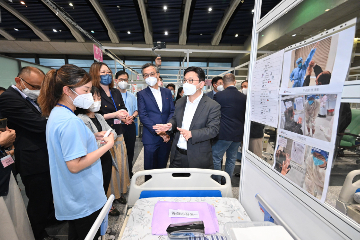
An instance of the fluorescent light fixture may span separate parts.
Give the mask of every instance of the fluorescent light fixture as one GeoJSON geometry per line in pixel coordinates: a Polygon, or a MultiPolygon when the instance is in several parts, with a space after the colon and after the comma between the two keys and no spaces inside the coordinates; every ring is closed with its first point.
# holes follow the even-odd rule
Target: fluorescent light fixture
{"type": "Polygon", "coordinates": [[[19,31],[19,29],[15,28],[14,29],[15,31],[19,31]]]}
{"type": "Polygon", "coordinates": [[[167,9],[167,6],[166,5],[163,7],[164,11],[168,10],[167,9]]]}
{"type": "Polygon", "coordinates": [[[165,31],[165,35],[168,35],[168,31],[165,31]]]}
{"type": "Polygon", "coordinates": [[[297,35],[295,34],[291,35],[294,37],[297,35]]]}
{"type": "Polygon", "coordinates": [[[211,12],[212,10],[211,6],[210,8],[209,6],[208,11],[211,12]]]}
{"type": "Polygon", "coordinates": [[[91,33],[94,33],[94,30],[91,30],[91,33]]]}
{"type": "Polygon", "coordinates": [[[131,32],[129,31],[127,31],[127,34],[131,34],[131,32]]]}
{"type": "Polygon", "coordinates": [[[73,4],[71,3],[69,3],[69,6],[73,6],[73,4]]]}
{"type": "Polygon", "coordinates": [[[235,37],[238,37],[238,34],[235,34],[235,37]]]}
{"type": "Polygon", "coordinates": [[[25,2],[24,1],[20,1],[21,4],[24,5],[25,5],[25,2]]]}
{"type": "Polygon", "coordinates": [[[203,35],[201,32],[200,35],[203,35]]]}
{"type": "Polygon", "coordinates": [[[53,32],[57,32],[57,30],[55,29],[53,29],[53,32]]]}
{"type": "Polygon", "coordinates": [[[327,9],[325,10],[326,12],[330,10],[331,9],[327,9]]]}

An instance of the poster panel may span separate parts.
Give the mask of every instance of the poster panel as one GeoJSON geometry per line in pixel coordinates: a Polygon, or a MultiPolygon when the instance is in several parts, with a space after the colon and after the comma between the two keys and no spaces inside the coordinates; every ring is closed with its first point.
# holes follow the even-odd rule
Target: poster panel
{"type": "Polygon", "coordinates": [[[349,28],[335,34],[306,45],[303,45],[297,48],[288,50],[284,54],[283,69],[280,94],[297,94],[338,93],[342,92],[344,82],[348,73],[353,46],[353,41],[355,34],[355,25],[349,28]]]}

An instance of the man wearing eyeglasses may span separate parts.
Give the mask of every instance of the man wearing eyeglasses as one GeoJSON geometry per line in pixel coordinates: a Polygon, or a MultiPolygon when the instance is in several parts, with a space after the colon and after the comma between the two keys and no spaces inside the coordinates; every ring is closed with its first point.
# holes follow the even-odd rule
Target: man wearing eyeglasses
{"type": "MultiPolygon", "coordinates": [[[[166,167],[170,151],[170,136],[164,132],[156,132],[153,128],[154,125],[159,124],[165,124],[170,120],[174,113],[174,104],[172,99],[172,95],[170,90],[166,88],[160,88],[158,85],[157,71],[155,65],[151,63],[148,63],[142,66],[142,72],[145,82],[150,86],[137,93],[138,101],[138,111],[141,123],[143,124],[143,134],[142,139],[144,146],[144,170],[164,168],[166,167]]],[[[150,176],[145,176],[145,180],[149,180],[150,176]]]]}
{"type": "Polygon", "coordinates": [[[213,169],[212,150],[210,140],[218,135],[220,126],[220,122],[221,108],[219,104],[207,96],[203,94],[202,89],[205,83],[205,73],[200,67],[189,67],[184,71],[183,87],[184,93],[188,97],[179,99],[176,104],[174,116],[165,124],[158,124],[153,127],[157,133],[167,131],[170,133],[175,133],[172,148],[170,160],[170,167],[179,168],[196,168],[213,169]]]}
{"type": "Polygon", "coordinates": [[[45,135],[47,119],[41,115],[41,110],[37,103],[37,98],[39,94],[45,75],[40,69],[33,67],[25,67],[20,70],[18,75],[15,79],[16,84],[9,87],[0,97],[0,105],[2,116],[8,119],[8,127],[16,131],[16,139],[14,143],[15,149],[15,166],[20,175],[25,188],[26,194],[29,200],[27,208],[28,216],[31,224],[35,239],[54,239],[46,233],[45,228],[49,221],[47,217],[51,216],[54,221],[55,219],[50,174],[48,154],[45,135]]]}

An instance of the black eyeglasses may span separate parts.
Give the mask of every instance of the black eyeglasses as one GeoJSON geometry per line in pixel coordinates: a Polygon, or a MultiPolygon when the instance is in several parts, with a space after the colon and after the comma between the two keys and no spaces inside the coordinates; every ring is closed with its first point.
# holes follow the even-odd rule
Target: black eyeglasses
{"type": "Polygon", "coordinates": [[[153,72],[149,74],[144,74],[143,76],[145,79],[149,77],[149,76],[154,77],[156,76],[156,73],[153,73],[153,72]]]}
{"type": "Polygon", "coordinates": [[[23,79],[24,78],[19,77],[20,79],[29,85],[36,90],[40,90],[41,88],[41,86],[35,86],[29,83],[23,79]]]}
{"type": "Polygon", "coordinates": [[[183,78],[182,83],[187,83],[187,82],[191,84],[194,82],[192,81],[201,81],[198,79],[184,79],[183,78]]]}

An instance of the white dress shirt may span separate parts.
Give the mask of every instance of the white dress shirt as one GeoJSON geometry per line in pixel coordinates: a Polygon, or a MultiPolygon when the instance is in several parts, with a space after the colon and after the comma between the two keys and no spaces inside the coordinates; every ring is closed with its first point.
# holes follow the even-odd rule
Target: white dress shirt
{"type": "Polygon", "coordinates": [[[161,113],[162,111],[162,98],[160,88],[159,86],[158,89],[155,89],[149,86],[150,89],[157,103],[158,107],[160,111],[161,113]]]}
{"type": "MultiPolygon", "coordinates": [[[[189,100],[189,97],[187,97],[187,101],[184,112],[182,124],[182,129],[189,130],[191,124],[195,113],[199,103],[203,96],[203,94],[201,91],[201,95],[194,100],[192,104],[189,100]]],[[[187,150],[187,142],[185,138],[180,134],[179,140],[177,144],[177,147],[181,149],[187,150]]]]}

